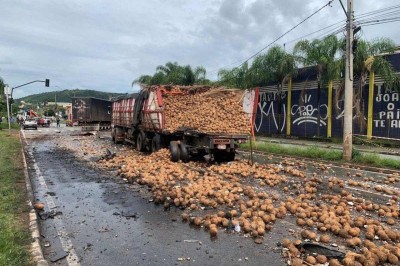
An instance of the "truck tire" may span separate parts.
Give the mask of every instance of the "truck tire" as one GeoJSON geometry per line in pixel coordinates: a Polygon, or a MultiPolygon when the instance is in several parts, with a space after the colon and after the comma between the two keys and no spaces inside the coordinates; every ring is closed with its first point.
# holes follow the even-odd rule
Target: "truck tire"
{"type": "Polygon", "coordinates": [[[160,135],[157,134],[152,138],[151,143],[151,152],[155,152],[159,150],[161,145],[160,135]]]}
{"type": "Polygon", "coordinates": [[[136,146],[136,150],[142,152],[145,150],[145,137],[146,137],[144,132],[139,132],[138,137],[137,135],[136,146]]]}
{"type": "Polygon", "coordinates": [[[171,161],[176,162],[178,162],[180,158],[180,148],[178,142],[174,141],[172,141],[171,140],[170,145],[171,161]]]}
{"type": "Polygon", "coordinates": [[[115,128],[114,128],[111,133],[113,143],[114,141],[115,143],[115,136],[116,132],[115,134],[116,130],[115,128]]]}
{"type": "Polygon", "coordinates": [[[181,158],[182,162],[187,163],[189,160],[189,154],[188,152],[187,145],[183,143],[181,143],[179,144],[180,152],[180,160],[181,158]]]}
{"type": "Polygon", "coordinates": [[[221,151],[219,152],[214,152],[213,157],[215,162],[221,163],[222,162],[227,162],[234,161],[235,157],[235,153],[234,151],[232,152],[221,151]]]}
{"type": "Polygon", "coordinates": [[[234,161],[235,159],[235,151],[231,151],[233,152],[228,152],[226,155],[226,160],[227,162],[234,161]]]}

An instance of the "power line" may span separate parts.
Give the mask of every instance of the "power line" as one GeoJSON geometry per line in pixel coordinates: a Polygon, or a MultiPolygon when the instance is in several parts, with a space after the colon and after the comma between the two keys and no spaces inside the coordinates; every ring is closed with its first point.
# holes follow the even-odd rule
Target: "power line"
{"type": "Polygon", "coordinates": [[[400,5],[393,5],[395,6],[391,6],[380,9],[374,11],[363,13],[355,16],[358,18],[361,18],[377,14],[382,13],[388,11],[392,11],[394,9],[400,8],[400,5]]]}
{"type": "Polygon", "coordinates": [[[400,17],[396,17],[398,18],[394,18],[379,20],[375,20],[366,22],[359,24],[365,27],[366,26],[378,25],[383,24],[394,22],[396,22],[400,21],[400,17]]]}
{"type": "MultiPolygon", "coordinates": [[[[394,14],[400,11],[397,10],[393,11],[395,9],[400,9],[400,5],[395,5],[393,6],[387,7],[373,11],[364,13],[361,14],[356,16],[356,20],[370,16],[376,16],[376,17],[389,15],[390,14],[394,14]],[[381,13],[385,14],[377,15],[381,13]],[[391,11],[387,13],[386,14],[387,11],[391,11]]],[[[307,37],[339,24],[343,24],[347,20],[345,19],[315,31],[297,38],[289,41],[285,42],[285,44],[288,44],[307,37]]],[[[341,26],[340,28],[336,28],[331,31],[327,31],[327,32],[318,36],[327,36],[331,34],[332,34],[336,35],[337,33],[342,31],[342,30],[341,26]]],[[[316,37],[317,39],[322,37],[316,37]]]]}
{"type": "MultiPolygon", "coordinates": [[[[330,28],[339,24],[342,24],[346,21],[344,20],[338,22],[325,27],[310,33],[302,36],[295,39],[289,40],[291,41],[286,41],[285,44],[288,44],[305,38],[306,37],[310,36],[314,34],[330,28]]],[[[333,30],[334,32],[337,27],[334,27],[336,28],[333,30]]]]}
{"type": "Polygon", "coordinates": [[[317,10],[307,17],[290,29],[270,43],[254,54],[245,60],[241,65],[250,60],[259,54],[266,49],[279,40],[289,33],[302,24],[320,11],[324,8],[328,6],[330,6],[333,1],[334,0],[332,0],[317,10]]]}
{"type": "MultiPolygon", "coordinates": [[[[246,59],[236,67],[240,67],[241,66],[256,56],[269,47],[285,36],[292,31],[309,19],[326,7],[331,5],[334,0],[330,0],[329,2],[318,9],[297,24],[287,31],[265,46],[257,52],[252,55],[246,59]]],[[[215,71],[211,71],[212,74],[215,71]]]]}
{"type": "Polygon", "coordinates": [[[394,11],[388,12],[384,14],[377,15],[368,17],[366,18],[360,19],[356,19],[357,22],[361,22],[370,20],[374,19],[387,18],[394,16],[400,15],[400,10],[396,10],[394,11]]]}
{"type": "MultiPolygon", "coordinates": [[[[398,21],[394,19],[390,20],[384,20],[386,16],[392,15],[396,15],[400,10],[395,9],[400,9],[400,5],[392,5],[394,6],[385,7],[377,10],[364,13],[357,15],[355,19],[357,21],[357,25],[369,26],[387,23],[398,21]],[[375,18],[375,20],[371,21],[372,18],[375,18]],[[380,20],[377,18],[382,18],[380,20]]],[[[291,43],[304,38],[320,32],[326,30],[326,31],[314,38],[318,39],[323,38],[330,35],[336,35],[341,32],[345,31],[345,25],[343,25],[346,20],[345,19],[320,29],[297,38],[284,43],[285,44],[291,43]],[[337,24],[340,27],[335,27],[337,24]],[[329,29],[333,27],[334,27],[333,29],[329,29]]],[[[239,67],[241,66],[253,58],[285,36],[314,15],[333,2],[332,0],[310,15],[286,32],[264,47],[256,53],[251,56],[235,67],[239,67]]],[[[220,70],[237,64],[233,63],[223,67],[209,72],[210,73],[215,73],[220,70]]],[[[240,62],[238,59],[236,62],[240,62]]]]}

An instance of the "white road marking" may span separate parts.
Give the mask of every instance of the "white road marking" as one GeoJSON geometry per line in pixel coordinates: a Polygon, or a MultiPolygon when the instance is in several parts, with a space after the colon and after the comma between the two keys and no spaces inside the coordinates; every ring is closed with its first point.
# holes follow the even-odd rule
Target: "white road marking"
{"type": "MultiPolygon", "coordinates": [[[[55,216],[54,221],[56,229],[58,235],[62,246],[65,251],[69,253],[69,254],[66,258],[68,265],[73,266],[80,266],[79,259],[71,241],[69,238],[62,220],[61,216],[55,216]]],[[[46,194],[49,190],[42,174],[34,158],[32,160],[33,164],[33,168],[34,168],[40,185],[45,191],[46,194]]],[[[45,204],[51,209],[55,209],[57,206],[54,201],[52,195],[51,197],[48,193],[46,198],[45,196],[45,204]]],[[[25,135],[22,131],[24,139],[25,139],[25,135]]]]}

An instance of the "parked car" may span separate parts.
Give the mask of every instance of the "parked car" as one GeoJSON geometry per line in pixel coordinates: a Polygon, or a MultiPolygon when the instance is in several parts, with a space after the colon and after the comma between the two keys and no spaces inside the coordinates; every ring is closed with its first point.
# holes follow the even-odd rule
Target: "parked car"
{"type": "Polygon", "coordinates": [[[49,119],[45,117],[41,117],[38,124],[39,125],[43,127],[50,127],[51,122],[50,121],[49,119]]]}
{"type": "Polygon", "coordinates": [[[24,129],[31,128],[37,129],[38,124],[36,120],[37,119],[31,118],[26,119],[23,123],[23,127],[24,129]]]}

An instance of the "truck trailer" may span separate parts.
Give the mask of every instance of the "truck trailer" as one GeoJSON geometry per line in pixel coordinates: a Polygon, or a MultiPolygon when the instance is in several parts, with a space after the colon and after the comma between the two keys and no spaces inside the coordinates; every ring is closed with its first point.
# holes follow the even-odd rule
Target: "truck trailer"
{"type": "MultiPolygon", "coordinates": [[[[115,143],[124,142],[129,142],[139,151],[145,151],[154,152],[163,147],[169,147],[172,161],[180,161],[187,162],[190,158],[202,157],[208,154],[215,161],[221,162],[234,160],[236,150],[239,144],[248,141],[250,135],[253,118],[254,96],[250,104],[245,92],[235,92],[235,96],[241,96],[239,101],[247,103],[237,107],[244,109],[237,113],[242,117],[219,117],[219,121],[212,121],[213,117],[197,117],[197,126],[184,121],[179,125],[180,119],[179,112],[189,112],[195,116],[197,111],[192,109],[197,106],[196,100],[200,97],[208,97],[212,94],[223,99],[232,97],[232,90],[209,88],[210,87],[188,86],[183,87],[175,86],[159,86],[143,87],[139,93],[123,96],[112,99],[112,138],[115,143]],[[248,125],[241,126],[238,133],[228,128],[235,123],[235,119],[241,120],[243,125],[243,120],[248,120],[248,125]],[[224,128],[217,124],[222,121],[229,123],[224,128]],[[188,100],[193,104],[193,108],[184,106],[188,100]],[[172,108],[177,104],[181,105],[180,111],[172,108]],[[208,128],[206,123],[216,124],[216,126],[208,128]],[[182,105],[180,101],[184,99],[186,102],[182,105]],[[171,124],[172,119],[176,122],[171,124]]],[[[218,116],[218,110],[224,110],[224,107],[214,103],[214,116],[218,116]]],[[[236,104],[236,98],[229,101],[236,104]]]]}
{"type": "Polygon", "coordinates": [[[100,129],[111,128],[111,101],[90,97],[73,97],[72,100],[72,124],[77,123],[82,126],[94,126],[100,129]]]}

